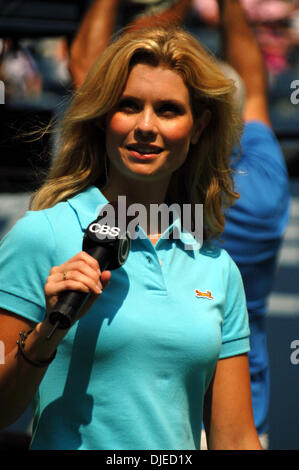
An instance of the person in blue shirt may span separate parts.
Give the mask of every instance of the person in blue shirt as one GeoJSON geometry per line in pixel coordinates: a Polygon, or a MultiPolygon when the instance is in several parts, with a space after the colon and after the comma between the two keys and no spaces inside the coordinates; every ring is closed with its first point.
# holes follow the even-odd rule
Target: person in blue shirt
{"type": "MultiPolygon", "coordinates": [[[[219,1],[220,23],[220,34],[225,64],[233,67],[239,91],[236,95],[236,102],[244,123],[244,129],[241,141],[241,154],[239,158],[233,157],[232,164],[236,188],[241,198],[226,212],[226,223],[220,246],[227,250],[239,267],[245,288],[250,324],[250,348],[249,357],[253,408],[255,424],[264,448],[268,447],[268,434],[269,430],[268,415],[270,392],[266,326],[267,301],[273,285],[277,268],[277,259],[283,236],[288,222],[290,201],[289,180],[284,158],[278,141],[272,129],[268,103],[268,80],[263,57],[253,31],[248,23],[241,2],[229,0],[219,1]]],[[[224,69],[228,77],[232,72],[224,69]]]]}
{"type": "Polygon", "coordinates": [[[111,43],[93,66],[83,84],[77,91],[61,125],[58,152],[45,182],[33,196],[30,209],[0,243],[0,330],[6,353],[5,364],[0,371],[0,424],[2,428],[13,422],[34,398],[34,419],[31,449],[135,449],[200,449],[202,423],[204,419],[210,449],[262,449],[254,425],[251,400],[248,358],[249,342],[248,316],[245,295],[240,272],[226,251],[212,245],[211,241],[222,233],[224,226],[223,208],[231,205],[239,196],[234,190],[229,158],[239,136],[240,124],[233,102],[233,83],[224,76],[216,63],[193,37],[178,28],[156,28],[127,32],[111,43]],[[129,207],[143,207],[148,217],[141,220],[126,263],[114,271],[102,271],[98,261],[81,248],[86,227],[94,220],[103,204],[117,200],[121,196],[125,197],[129,207]],[[69,328],[56,330],[53,335],[49,314],[60,294],[67,290],[76,290],[92,294],[69,328]],[[150,214],[153,204],[182,207],[203,205],[203,241],[198,243],[193,210],[190,227],[185,227],[185,219],[175,215],[163,229],[160,222],[153,227],[150,214]]]}

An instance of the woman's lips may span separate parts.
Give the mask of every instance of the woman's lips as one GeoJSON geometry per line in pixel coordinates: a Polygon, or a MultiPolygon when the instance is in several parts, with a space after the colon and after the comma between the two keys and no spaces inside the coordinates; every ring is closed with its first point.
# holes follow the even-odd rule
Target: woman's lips
{"type": "Polygon", "coordinates": [[[133,157],[139,159],[144,160],[157,158],[162,151],[163,150],[161,147],[155,146],[143,145],[131,144],[126,147],[127,149],[133,157]]]}
{"type": "Polygon", "coordinates": [[[142,160],[156,159],[157,158],[159,154],[145,154],[141,153],[131,150],[129,151],[131,156],[137,159],[142,160]]]}

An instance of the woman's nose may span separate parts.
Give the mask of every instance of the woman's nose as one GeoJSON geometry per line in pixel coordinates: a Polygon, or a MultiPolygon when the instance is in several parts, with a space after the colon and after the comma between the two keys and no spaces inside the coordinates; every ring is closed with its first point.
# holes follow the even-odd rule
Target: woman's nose
{"type": "Polygon", "coordinates": [[[157,130],[156,125],[154,113],[150,110],[144,110],[144,111],[140,113],[138,119],[136,123],[135,132],[135,137],[136,139],[140,139],[146,141],[151,141],[155,138],[157,134],[157,130]]]}

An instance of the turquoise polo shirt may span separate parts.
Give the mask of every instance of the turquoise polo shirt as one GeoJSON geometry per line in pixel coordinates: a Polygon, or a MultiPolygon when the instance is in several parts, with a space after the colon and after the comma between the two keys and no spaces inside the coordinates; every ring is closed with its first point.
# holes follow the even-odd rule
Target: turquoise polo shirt
{"type": "MultiPolygon", "coordinates": [[[[166,231],[154,246],[147,237],[138,237],[133,241],[128,259],[122,267],[112,272],[111,282],[87,314],[72,327],[59,345],[56,357],[47,370],[35,398],[35,409],[31,449],[67,449],[162,450],[199,449],[202,425],[202,414],[204,395],[219,359],[247,352],[249,348],[249,328],[244,291],[239,271],[225,250],[204,243],[201,248],[186,251],[182,234],[176,239],[166,236],[166,231]]],[[[0,246],[0,306],[35,322],[41,322],[45,316],[44,284],[52,266],[59,265],[81,251],[83,234],[88,224],[96,218],[97,207],[108,202],[96,187],[91,187],[82,193],[49,209],[28,212],[3,239],[0,246]]]]}

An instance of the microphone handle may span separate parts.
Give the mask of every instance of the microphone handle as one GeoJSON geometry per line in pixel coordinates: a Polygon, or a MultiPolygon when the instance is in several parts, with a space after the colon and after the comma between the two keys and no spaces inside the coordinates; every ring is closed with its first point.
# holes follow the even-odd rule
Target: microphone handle
{"type": "MultiPolygon", "coordinates": [[[[77,314],[91,295],[90,293],[74,290],[66,290],[61,293],[56,304],[49,314],[49,319],[54,328],[49,337],[51,337],[56,328],[63,329],[68,329],[72,324],[77,314]]],[[[109,267],[111,255],[108,249],[103,248],[103,246],[96,246],[89,250],[85,250],[92,256],[98,260],[102,272],[109,267]]]]}

